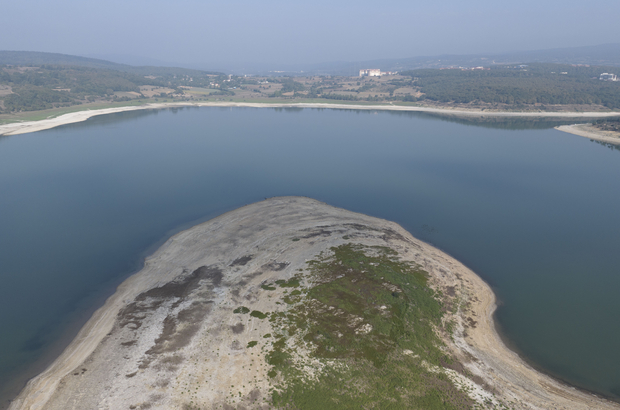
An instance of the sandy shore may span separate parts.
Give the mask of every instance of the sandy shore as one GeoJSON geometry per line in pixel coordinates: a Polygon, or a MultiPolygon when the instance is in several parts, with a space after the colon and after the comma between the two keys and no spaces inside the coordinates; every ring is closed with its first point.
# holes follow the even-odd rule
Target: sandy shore
{"type": "Polygon", "coordinates": [[[159,103],[94,110],[87,110],[66,114],[53,118],[36,121],[22,122],[0,125],[0,135],[14,135],[39,131],[54,128],[62,125],[85,121],[94,116],[129,111],[149,109],[159,109],[171,107],[197,106],[271,108],[320,108],[343,109],[400,111],[423,112],[443,115],[465,117],[488,117],[499,118],[503,117],[510,118],[520,117],[527,118],[601,118],[619,116],[619,112],[499,112],[472,110],[444,109],[425,107],[389,105],[355,105],[331,103],[295,103],[287,104],[223,102],[202,102],[200,103],[159,103]]]}
{"type": "Polygon", "coordinates": [[[557,130],[599,141],[617,145],[620,145],[620,133],[612,131],[605,131],[595,127],[591,124],[576,124],[572,125],[563,125],[554,128],[557,130]]]}
{"type": "Polygon", "coordinates": [[[514,409],[620,409],[620,405],[574,389],[534,370],[503,344],[494,327],[495,296],[487,284],[469,269],[448,255],[413,237],[397,224],[333,207],[312,199],[297,197],[280,197],[245,206],[175,235],[147,259],[142,270],[125,281],[85,325],[76,338],[50,367],[30,382],[11,405],[9,410],[60,409],[171,409],[214,408],[268,408],[270,383],[265,362],[245,347],[252,339],[272,331],[269,321],[236,314],[232,310],[241,303],[263,312],[276,312],[286,309],[281,288],[267,294],[260,286],[267,281],[290,278],[310,260],[331,247],[350,242],[371,246],[388,246],[398,252],[400,258],[420,264],[429,274],[431,286],[453,296],[462,306],[449,316],[457,324],[452,338],[445,339],[449,348],[474,378],[467,381],[470,395],[484,409],[503,404],[514,409]]]}

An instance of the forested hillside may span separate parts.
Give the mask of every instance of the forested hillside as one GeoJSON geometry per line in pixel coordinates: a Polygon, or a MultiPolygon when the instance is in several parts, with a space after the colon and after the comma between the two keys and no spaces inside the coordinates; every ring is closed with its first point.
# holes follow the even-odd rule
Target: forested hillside
{"type": "Polygon", "coordinates": [[[149,85],[151,90],[160,87],[163,94],[182,93],[179,87],[209,87],[213,82],[222,83],[225,78],[224,74],[187,69],[164,67],[135,67],[87,58],[48,53],[18,52],[0,51],[0,113],[10,113],[24,111],[32,111],[69,106],[96,101],[114,101],[145,97],[142,87],[149,85]]]}
{"type": "Polygon", "coordinates": [[[530,64],[528,65],[504,66],[492,67],[486,70],[432,69],[415,70],[401,73],[414,79],[414,84],[425,95],[421,98],[439,102],[469,103],[474,102],[514,104],[600,104],[611,109],[620,108],[620,82],[600,81],[599,77],[602,72],[617,72],[618,68],[610,67],[578,66],[554,64],[530,64]]]}
{"type": "Polygon", "coordinates": [[[309,101],[331,101],[335,100],[370,103],[419,103],[438,106],[450,106],[465,105],[469,108],[503,110],[585,110],[600,111],[620,109],[620,81],[604,81],[600,79],[602,73],[620,74],[618,67],[572,65],[541,63],[493,66],[482,69],[422,69],[375,77],[339,77],[331,76],[287,77],[270,77],[236,76],[204,71],[167,67],[136,67],[80,57],[60,54],[0,51],[0,115],[65,107],[92,102],[100,103],[145,100],[171,99],[175,101],[233,99],[244,101],[309,101]]]}

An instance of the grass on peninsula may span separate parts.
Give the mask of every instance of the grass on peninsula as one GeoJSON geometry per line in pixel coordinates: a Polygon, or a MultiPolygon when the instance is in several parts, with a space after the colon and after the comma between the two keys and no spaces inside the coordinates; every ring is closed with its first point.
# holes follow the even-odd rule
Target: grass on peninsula
{"type": "Polygon", "coordinates": [[[442,331],[442,304],[437,295],[427,284],[427,274],[418,267],[399,260],[395,251],[387,248],[348,244],[337,247],[308,263],[308,272],[303,279],[311,284],[306,289],[296,289],[285,297],[289,307],[287,311],[272,313],[270,319],[275,331],[274,340],[266,353],[266,361],[271,367],[268,375],[273,379],[272,402],[276,408],[330,409],[464,409],[475,408],[475,402],[455,386],[441,369],[454,361],[442,348],[443,344],[436,331],[442,331]]]}

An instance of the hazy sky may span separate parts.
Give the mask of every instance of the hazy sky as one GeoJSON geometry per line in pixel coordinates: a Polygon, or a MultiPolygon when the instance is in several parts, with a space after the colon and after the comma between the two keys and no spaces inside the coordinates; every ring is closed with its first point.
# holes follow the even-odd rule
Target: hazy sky
{"type": "Polygon", "coordinates": [[[468,0],[419,1],[415,0],[352,1],[328,0],[303,1],[279,0],[250,1],[246,0],[207,1],[203,0],[113,0],[99,1],[79,0],[4,0],[0,6],[0,49],[42,51],[81,55],[131,55],[178,63],[213,64],[245,62],[264,63],[314,63],[332,61],[357,61],[384,58],[398,58],[425,55],[487,53],[602,44],[620,42],[620,0],[468,0]]]}

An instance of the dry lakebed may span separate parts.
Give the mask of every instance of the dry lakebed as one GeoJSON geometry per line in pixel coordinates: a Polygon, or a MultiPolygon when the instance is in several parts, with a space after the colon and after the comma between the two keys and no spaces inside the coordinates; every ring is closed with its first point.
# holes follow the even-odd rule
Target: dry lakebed
{"type": "Polygon", "coordinates": [[[619,409],[620,405],[565,385],[533,369],[503,344],[494,327],[495,296],[487,284],[457,260],[413,236],[393,222],[343,210],[309,198],[279,197],[248,205],[176,234],[147,259],[143,270],[127,279],[94,315],[57,360],[45,371],[30,381],[9,409],[261,409],[284,408],[313,409],[455,409],[478,408],[501,409],[619,409]]]}

